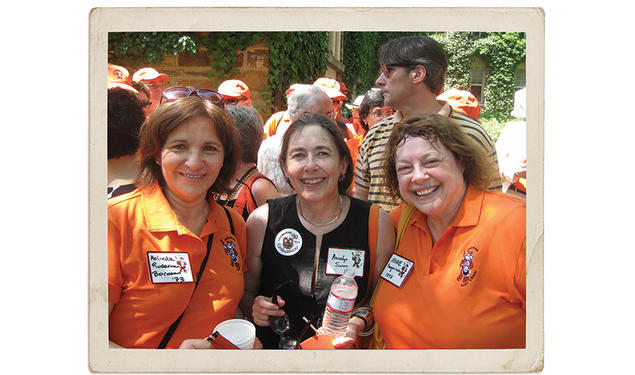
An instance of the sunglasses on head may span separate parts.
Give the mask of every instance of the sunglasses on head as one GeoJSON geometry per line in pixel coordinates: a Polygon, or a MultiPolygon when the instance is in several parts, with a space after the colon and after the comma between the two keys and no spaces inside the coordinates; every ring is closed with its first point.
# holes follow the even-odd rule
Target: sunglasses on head
{"type": "Polygon", "coordinates": [[[223,106],[225,102],[223,96],[219,92],[212,90],[203,88],[201,89],[195,89],[182,86],[174,86],[163,90],[161,98],[161,103],[170,102],[186,97],[191,96],[198,96],[211,102],[216,105],[223,106]]]}

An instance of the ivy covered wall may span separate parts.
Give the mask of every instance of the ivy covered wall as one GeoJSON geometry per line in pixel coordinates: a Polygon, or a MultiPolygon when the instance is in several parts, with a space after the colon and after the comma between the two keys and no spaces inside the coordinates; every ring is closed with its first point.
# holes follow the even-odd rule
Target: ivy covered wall
{"type": "MultiPolygon", "coordinates": [[[[238,74],[237,57],[255,43],[261,43],[266,49],[266,83],[262,91],[257,93],[263,104],[259,109],[264,116],[285,107],[284,92],[290,84],[301,82],[310,83],[325,73],[329,54],[327,32],[222,32],[196,33],[157,32],[133,32],[129,33],[109,33],[109,62],[123,61],[134,66],[159,64],[165,59],[177,54],[189,56],[202,56],[209,68],[205,71],[214,86],[222,80],[238,74]]],[[[450,63],[446,79],[446,88],[470,89],[470,71],[472,64],[477,57],[486,63],[488,74],[483,94],[486,99],[481,115],[483,119],[507,120],[513,107],[514,79],[516,70],[525,60],[526,41],[523,33],[499,33],[448,32],[444,33],[425,33],[440,42],[444,46],[450,63]]],[[[342,80],[350,90],[349,99],[352,100],[374,86],[379,71],[377,51],[382,44],[393,38],[424,33],[382,32],[343,32],[343,71],[342,80]]]]}

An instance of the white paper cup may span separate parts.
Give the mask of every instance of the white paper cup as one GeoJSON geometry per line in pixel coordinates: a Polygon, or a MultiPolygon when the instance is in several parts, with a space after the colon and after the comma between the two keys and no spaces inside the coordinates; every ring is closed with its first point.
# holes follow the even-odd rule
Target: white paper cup
{"type": "Polygon", "coordinates": [[[218,332],[229,341],[241,349],[252,349],[255,341],[255,332],[256,334],[255,326],[249,321],[242,319],[231,319],[222,322],[214,328],[213,332],[219,331],[218,332]]]}

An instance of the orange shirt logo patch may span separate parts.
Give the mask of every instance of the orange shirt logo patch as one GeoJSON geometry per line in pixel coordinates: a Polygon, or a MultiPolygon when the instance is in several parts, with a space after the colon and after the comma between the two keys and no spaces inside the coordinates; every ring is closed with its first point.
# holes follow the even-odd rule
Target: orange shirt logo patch
{"type": "Polygon", "coordinates": [[[478,250],[477,248],[473,246],[464,251],[464,254],[460,263],[460,269],[459,274],[457,277],[457,281],[461,282],[461,287],[465,286],[473,280],[477,274],[477,270],[474,269],[475,265],[474,261],[475,255],[478,250]]]}
{"type": "Polygon", "coordinates": [[[240,270],[240,265],[238,255],[236,251],[236,246],[234,237],[227,237],[220,241],[223,245],[225,253],[227,254],[231,261],[231,265],[236,268],[237,271],[240,270]]]}

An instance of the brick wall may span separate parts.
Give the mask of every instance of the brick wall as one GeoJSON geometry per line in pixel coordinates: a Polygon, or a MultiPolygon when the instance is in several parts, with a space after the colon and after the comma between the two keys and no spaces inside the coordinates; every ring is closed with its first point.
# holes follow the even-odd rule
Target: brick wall
{"type": "MultiPolygon", "coordinates": [[[[208,77],[211,71],[210,61],[212,57],[207,54],[206,50],[203,46],[197,55],[192,55],[185,53],[180,53],[176,55],[166,55],[160,65],[151,65],[156,70],[169,76],[168,82],[164,83],[164,87],[175,86],[192,86],[198,88],[207,88],[216,90],[222,81],[208,77]]],[[[268,79],[268,50],[263,41],[259,41],[245,50],[236,52],[236,66],[239,72],[232,76],[224,77],[224,79],[240,79],[250,88],[252,104],[260,113],[266,122],[271,113],[269,109],[264,107],[264,92],[268,79]]],[[[149,65],[139,65],[123,58],[109,60],[109,62],[126,67],[132,76],[137,69],[149,65]]]]}

